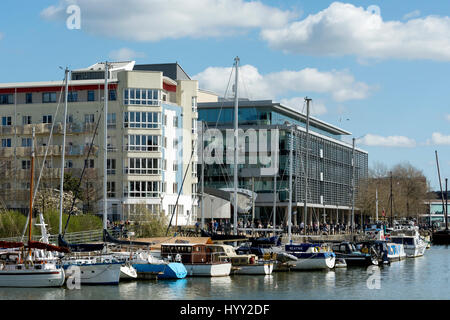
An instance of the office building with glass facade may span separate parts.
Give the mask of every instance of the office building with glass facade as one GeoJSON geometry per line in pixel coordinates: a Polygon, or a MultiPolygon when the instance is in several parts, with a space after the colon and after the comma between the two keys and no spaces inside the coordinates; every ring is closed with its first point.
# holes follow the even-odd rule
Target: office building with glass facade
{"type": "MultiPolygon", "coordinates": [[[[318,222],[349,222],[352,206],[352,180],[354,176],[355,194],[356,199],[358,181],[368,177],[368,153],[360,148],[353,149],[353,145],[343,141],[343,136],[351,135],[351,133],[313,117],[309,120],[309,140],[307,153],[306,115],[287,107],[269,100],[256,101],[240,100],[238,118],[239,128],[243,130],[239,135],[240,142],[245,148],[245,162],[238,164],[238,187],[256,192],[257,196],[255,203],[255,219],[272,223],[274,206],[276,208],[276,225],[286,225],[288,215],[290,166],[289,165],[291,140],[293,136],[292,197],[292,223],[297,226],[304,218],[304,208],[305,194],[307,190],[307,224],[318,222]],[[259,146],[266,138],[269,146],[273,133],[278,132],[277,145],[278,149],[279,169],[276,177],[261,169],[266,168],[272,164],[251,163],[250,158],[255,151],[253,142],[249,142],[255,131],[259,146]],[[305,176],[305,161],[308,152],[308,174],[305,176]],[[307,188],[305,188],[305,177],[307,178],[307,188]],[[351,164],[354,153],[354,166],[351,164]]],[[[234,121],[234,101],[224,101],[198,103],[199,121],[203,122],[203,132],[205,137],[211,137],[206,133],[212,129],[218,129],[224,135],[233,135],[234,121]]],[[[223,161],[223,164],[205,164],[204,177],[205,187],[216,188],[233,188],[234,162],[223,161]]],[[[234,143],[223,138],[223,156],[225,160],[227,150],[233,152],[234,143]]],[[[250,211],[247,215],[239,216],[245,220],[253,215],[250,211]]],[[[206,148],[212,140],[204,138],[206,148]]]]}

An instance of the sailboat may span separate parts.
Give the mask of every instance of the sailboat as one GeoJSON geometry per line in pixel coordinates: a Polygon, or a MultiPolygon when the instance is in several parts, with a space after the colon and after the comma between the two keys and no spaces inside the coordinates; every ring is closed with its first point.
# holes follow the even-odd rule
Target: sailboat
{"type": "Polygon", "coordinates": [[[446,181],[446,196],[445,194],[446,202],[444,206],[444,195],[443,195],[441,179],[439,166],[438,155],[437,150],[435,151],[436,157],[437,167],[440,186],[442,203],[443,207],[445,223],[445,228],[444,230],[440,230],[433,233],[432,234],[432,242],[435,244],[450,244],[450,231],[448,227],[448,197],[447,182],[447,178],[446,181]]]}
{"type": "MultiPolygon", "coordinates": [[[[62,232],[63,193],[64,171],[64,157],[66,129],[68,93],[68,77],[69,71],[66,67],[65,74],[65,104],[63,138],[61,165],[60,205],[60,222],[58,240],[60,245],[70,248],[72,255],[64,257],[62,261],[63,268],[66,270],[74,266],[80,268],[80,284],[118,284],[120,279],[122,263],[118,261],[111,255],[106,255],[102,254],[104,248],[104,244],[70,244],[65,241],[62,232]],[[89,254],[78,254],[86,251],[89,254]],[[91,252],[97,252],[92,255],[91,252]]],[[[107,99],[108,92],[107,89],[108,69],[107,64],[105,64],[105,129],[106,131],[107,99]]],[[[104,169],[106,178],[106,165],[104,169]]],[[[106,225],[106,219],[103,224],[106,225]]],[[[106,150],[105,152],[105,160],[106,158],[106,150]]],[[[106,199],[106,194],[103,195],[106,199]]]]}
{"type": "MultiPolygon", "coordinates": [[[[32,241],[32,224],[33,200],[34,156],[35,158],[34,143],[32,143],[31,150],[31,162],[30,199],[28,227],[28,243],[16,242],[0,242],[0,259],[0,287],[59,287],[63,285],[65,280],[65,272],[55,261],[51,260],[50,261],[39,259],[38,254],[45,259],[42,251],[52,251],[67,252],[67,249],[61,248],[50,244],[37,241],[32,241]]],[[[34,126],[32,130],[34,142],[35,130],[34,126]]]]}

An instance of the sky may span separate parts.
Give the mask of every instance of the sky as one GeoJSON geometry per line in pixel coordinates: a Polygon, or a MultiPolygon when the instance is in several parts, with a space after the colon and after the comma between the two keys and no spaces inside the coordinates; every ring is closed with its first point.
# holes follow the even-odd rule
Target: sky
{"type": "Polygon", "coordinates": [[[214,91],[221,95],[225,93],[235,56],[240,57],[240,95],[253,99],[271,99],[305,112],[304,97],[312,98],[312,115],[352,133],[343,140],[350,142],[356,137],[356,146],[369,152],[369,169],[381,163],[390,168],[399,163],[409,163],[424,173],[434,191],[439,189],[435,152],[438,151],[442,180],[450,175],[450,1],[353,1],[289,0],[281,1],[259,0],[61,0],[23,1],[1,0],[0,12],[7,12],[0,21],[0,83],[36,81],[63,80],[64,72],[58,67],[83,68],[102,61],[134,60],[138,63],[179,63],[192,79],[198,80],[200,88],[214,91]]]}

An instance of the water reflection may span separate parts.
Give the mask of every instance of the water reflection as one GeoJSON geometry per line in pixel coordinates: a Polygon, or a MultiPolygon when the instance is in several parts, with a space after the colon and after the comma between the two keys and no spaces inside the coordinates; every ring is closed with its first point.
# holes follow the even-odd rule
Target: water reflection
{"type": "Polygon", "coordinates": [[[190,277],[178,280],[161,280],[121,282],[118,286],[92,286],[82,285],[81,290],[69,290],[65,288],[0,288],[0,300],[16,299],[73,300],[106,299],[110,300],[127,299],[139,300],[148,299],[158,300],[203,299],[228,299],[233,300],[240,299],[259,300],[270,299],[274,300],[297,299],[450,299],[450,292],[448,288],[450,273],[450,248],[443,246],[435,246],[425,251],[425,256],[391,263],[390,265],[371,268],[359,267],[350,267],[328,271],[288,272],[276,272],[271,275],[237,275],[226,277],[190,277]],[[379,278],[380,287],[376,287],[379,278]],[[372,287],[367,285],[372,282],[372,287]]]}

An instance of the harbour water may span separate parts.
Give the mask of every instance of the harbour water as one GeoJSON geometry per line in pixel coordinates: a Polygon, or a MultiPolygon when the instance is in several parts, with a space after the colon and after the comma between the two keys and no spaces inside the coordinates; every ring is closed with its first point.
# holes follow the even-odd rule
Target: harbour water
{"type": "Polygon", "coordinates": [[[116,286],[83,286],[79,289],[70,290],[66,288],[36,288],[32,289],[8,288],[0,288],[0,300],[30,299],[35,300],[154,300],[301,300],[311,299],[330,300],[336,299],[343,300],[405,300],[417,299],[446,300],[450,299],[449,281],[450,273],[450,246],[432,246],[422,257],[395,262],[388,266],[378,267],[370,269],[359,267],[345,268],[326,271],[296,272],[286,272],[274,273],[269,276],[247,276],[243,275],[214,278],[188,278],[170,281],[166,280],[156,280],[124,282],[116,286]]]}

